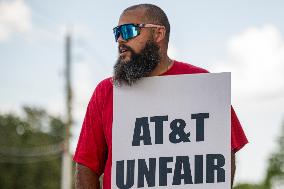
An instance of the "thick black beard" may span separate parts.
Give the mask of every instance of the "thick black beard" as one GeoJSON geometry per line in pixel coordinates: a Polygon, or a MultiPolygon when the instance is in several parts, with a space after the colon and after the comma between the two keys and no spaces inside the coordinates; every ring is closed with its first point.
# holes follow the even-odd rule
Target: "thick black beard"
{"type": "Polygon", "coordinates": [[[130,47],[126,46],[123,47],[127,48],[131,53],[131,56],[129,61],[124,61],[120,56],[118,59],[115,65],[114,66],[114,74],[113,79],[114,85],[118,87],[122,85],[123,84],[129,85],[130,86],[137,82],[141,78],[149,76],[149,75],[156,67],[159,63],[161,58],[160,55],[159,51],[159,47],[156,43],[152,41],[148,41],[145,46],[141,51],[140,53],[135,53],[130,47]]]}

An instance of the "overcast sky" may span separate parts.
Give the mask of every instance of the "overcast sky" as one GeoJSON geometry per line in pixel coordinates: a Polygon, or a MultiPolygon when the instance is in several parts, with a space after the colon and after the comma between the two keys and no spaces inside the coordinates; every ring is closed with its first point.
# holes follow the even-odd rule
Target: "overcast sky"
{"type": "MultiPolygon", "coordinates": [[[[284,21],[284,1],[279,0],[263,1],[256,0],[246,1],[204,0],[152,1],[148,0],[143,2],[153,3],[164,9],[168,16],[171,24],[171,32],[169,53],[172,58],[202,67],[212,72],[221,72],[228,71],[232,72],[232,103],[236,110],[250,143],[237,154],[237,181],[249,181],[258,182],[263,178],[267,159],[270,153],[276,150],[276,139],[279,135],[284,116],[284,21]]],[[[0,112],[20,112],[22,105],[31,105],[46,108],[49,112],[64,116],[64,38],[67,28],[72,32],[72,44],[74,105],[75,124],[73,128],[74,139],[71,146],[74,150],[88,101],[95,87],[99,81],[112,74],[112,67],[117,57],[117,45],[114,41],[112,29],[117,23],[121,11],[131,5],[142,2],[133,0],[117,1],[106,0],[102,1],[94,0],[77,1],[71,0],[50,0],[46,1],[32,0],[0,0],[0,112]]]]}

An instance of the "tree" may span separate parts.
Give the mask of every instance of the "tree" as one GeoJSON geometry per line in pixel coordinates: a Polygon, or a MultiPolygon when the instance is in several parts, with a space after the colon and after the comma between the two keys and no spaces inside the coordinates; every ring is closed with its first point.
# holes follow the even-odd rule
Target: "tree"
{"type": "Polygon", "coordinates": [[[269,163],[267,171],[266,176],[263,183],[264,187],[268,189],[273,188],[274,185],[278,185],[279,183],[283,188],[284,184],[284,125],[283,123],[281,134],[279,138],[278,139],[278,148],[277,152],[273,153],[270,158],[269,161],[269,163]]]}
{"type": "Polygon", "coordinates": [[[236,189],[273,189],[277,187],[279,187],[283,188],[284,184],[284,125],[283,123],[280,135],[277,141],[278,147],[277,151],[274,153],[272,153],[268,161],[268,167],[266,171],[266,175],[264,180],[259,184],[253,184],[245,183],[239,184],[233,188],[236,189]]]}
{"type": "Polygon", "coordinates": [[[45,189],[60,188],[60,179],[61,159],[62,147],[64,136],[64,122],[58,117],[48,115],[44,110],[35,108],[24,107],[24,116],[22,117],[12,114],[0,115],[0,184],[1,188],[10,189],[15,189],[19,188],[24,189],[33,189],[40,188],[45,189]]]}
{"type": "Polygon", "coordinates": [[[235,185],[234,189],[266,189],[261,186],[262,185],[251,184],[240,184],[236,186],[235,185]]]}

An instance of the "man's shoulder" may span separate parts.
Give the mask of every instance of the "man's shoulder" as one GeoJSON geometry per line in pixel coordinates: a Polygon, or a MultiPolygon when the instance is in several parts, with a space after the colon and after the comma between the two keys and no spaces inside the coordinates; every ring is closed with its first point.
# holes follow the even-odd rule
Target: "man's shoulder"
{"type": "Polygon", "coordinates": [[[175,69],[174,71],[180,72],[178,73],[180,74],[186,74],[203,73],[208,73],[210,72],[205,69],[194,65],[191,65],[193,64],[177,61],[176,60],[174,65],[175,69]]]}
{"type": "Polygon", "coordinates": [[[112,77],[107,77],[109,78],[106,78],[100,81],[97,85],[95,89],[93,94],[98,94],[100,96],[105,96],[105,94],[110,92],[113,88],[113,86],[112,77]]]}
{"type": "Polygon", "coordinates": [[[98,83],[97,88],[109,88],[113,86],[113,84],[112,77],[107,77],[109,78],[106,78],[99,82],[99,85],[98,83]]]}

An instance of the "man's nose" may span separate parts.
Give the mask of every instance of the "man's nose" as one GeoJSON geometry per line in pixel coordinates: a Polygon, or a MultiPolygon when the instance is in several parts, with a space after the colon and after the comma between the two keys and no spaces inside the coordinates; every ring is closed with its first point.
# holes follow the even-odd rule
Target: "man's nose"
{"type": "Polygon", "coordinates": [[[118,43],[125,43],[127,41],[123,39],[121,35],[120,34],[117,40],[118,43]]]}

